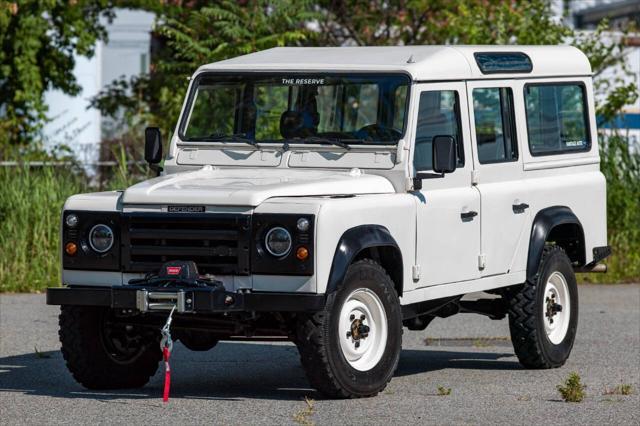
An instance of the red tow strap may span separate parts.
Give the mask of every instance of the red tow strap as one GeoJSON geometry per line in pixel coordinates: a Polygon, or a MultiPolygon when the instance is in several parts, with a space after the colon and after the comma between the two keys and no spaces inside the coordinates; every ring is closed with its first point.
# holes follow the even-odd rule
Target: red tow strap
{"type": "Polygon", "coordinates": [[[166,403],[168,402],[170,389],[170,373],[171,373],[169,361],[170,356],[170,352],[168,347],[163,347],[163,357],[165,365],[165,379],[164,383],[163,402],[166,403]]]}

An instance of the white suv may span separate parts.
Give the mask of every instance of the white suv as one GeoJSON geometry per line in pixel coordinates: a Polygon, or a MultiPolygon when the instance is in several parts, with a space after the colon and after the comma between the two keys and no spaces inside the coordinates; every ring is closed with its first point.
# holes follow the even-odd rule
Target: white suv
{"type": "Polygon", "coordinates": [[[611,253],[606,241],[605,180],[600,172],[590,65],[586,57],[573,47],[517,46],[410,46],[396,47],[278,48],[202,66],[194,75],[162,169],[161,135],[156,127],[146,129],[146,159],[159,176],[121,191],[70,196],[62,214],[62,287],[47,290],[48,304],[60,305],[61,348],[73,377],[88,388],[125,388],[145,385],[161,358],[159,329],[174,310],[173,333],[188,349],[209,350],[221,339],[279,337],[295,342],[311,384],[329,397],[373,396],[386,386],[398,365],[403,327],[421,331],[435,318],[468,311],[499,319],[508,316],[514,350],[523,366],[533,369],[562,366],[571,351],[577,327],[579,301],[574,272],[603,272],[606,268],[599,262],[611,253]],[[461,298],[468,293],[486,292],[484,299],[461,298]]]}

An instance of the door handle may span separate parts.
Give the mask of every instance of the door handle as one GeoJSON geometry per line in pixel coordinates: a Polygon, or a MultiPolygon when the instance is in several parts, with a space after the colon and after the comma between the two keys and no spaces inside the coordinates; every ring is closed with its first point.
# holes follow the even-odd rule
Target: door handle
{"type": "Polygon", "coordinates": [[[512,207],[514,214],[517,214],[524,213],[524,211],[530,206],[526,203],[521,203],[519,204],[513,204],[512,207]]]}
{"type": "Polygon", "coordinates": [[[474,217],[478,215],[479,214],[475,211],[470,211],[466,212],[462,212],[460,215],[462,220],[465,221],[473,220],[474,217]]]}

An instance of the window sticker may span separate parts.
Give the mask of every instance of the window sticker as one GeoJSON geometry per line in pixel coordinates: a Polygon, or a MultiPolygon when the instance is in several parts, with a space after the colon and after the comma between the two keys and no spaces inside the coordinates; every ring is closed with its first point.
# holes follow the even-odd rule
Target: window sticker
{"type": "Polygon", "coordinates": [[[282,78],[282,84],[285,85],[325,85],[325,78],[282,78]]]}

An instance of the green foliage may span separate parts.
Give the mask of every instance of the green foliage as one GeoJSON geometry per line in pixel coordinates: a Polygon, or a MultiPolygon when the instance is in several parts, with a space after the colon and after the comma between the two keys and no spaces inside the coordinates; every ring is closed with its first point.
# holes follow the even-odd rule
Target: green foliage
{"type": "Polygon", "coordinates": [[[113,150],[117,164],[108,180],[99,187],[93,185],[80,167],[69,162],[68,158],[55,158],[50,155],[39,158],[46,161],[43,167],[31,167],[24,165],[13,167],[0,167],[0,292],[39,292],[50,286],[60,285],[60,216],[65,200],[71,195],[105,189],[122,189],[148,177],[146,167],[131,161],[123,145],[116,145],[113,150]]]}
{"type": "Polygon", "coordinates": [[[310,1],[280,0],[252,0],[241,2],[224,0],[213,4],[206,2],[188,7],[163,9],[157,20],[156,34],[163,42],[163,48],[157,55],[150,75],[117,81],[103,90],[93,101],[93,105],[109,116],[123,110],[128,122],[140,122],[139,115],[146,114],[147,123],[160,126],[167,136],[177,121],[191,74],[201,65],[273,47],[301,44],[309,41],[314,33],[305,25],[315,17],[310,1]]]}
{"type": "Polygon", "coordinates": [[[525,2],[512,0],[411,0],[407,1],[361,0],[339,1],[327,0],[319,2],[322,12],[319,43],[325,45],[365,45],[474,44],[560,44],[570,33],[570,29],[552,18],[549,2],[545,0],[534,0],[525,2]]]}
{"type": "Polygon", "coordinates": [[[607,204],[608,242],[612,247],[613,255],[604,262],[608,264],[608,272],[604,274],[587,274],[582,277],[583,281],[594,282],[628,282],[637,281],[640,276],[640,214],[640,153],[630,150],[626,138],[623,134],[615,134],[608,136],[600,135],[601,170],[607,180],[607,204]]]}
{"type": "MultiPolygon", "coordinates": [[[[588,54],[593,70],[598,116],[608,123],[639,96],[636,85],[623,83],[622,77],[628,72],[624,57],[624,37],[607,38],[608,23],[604,21],[591,33],[578,33],[552,17],[549,0],[384,0],[318,1],[272,0],[161,2],[154,0],[21,0],[17,2],[0,1],[0,155],[0,159],[68,161],[71,153],[65,148],[46,153],[36,141],[47,110],[41,98],[46,89],[54,88],[73,95],[80,91],[73,77],[74,53],[91,57],[96,40],[107,38],[99,17],[111,18],[113,5],[150,10],[158,14],[154,32],[159,46],[149,75],[114,82],[92,101],[95,107],[119,120],[114,130],[119,138],[112,153],[119,165],[94,187],[89,187],[83,171],[76,167],[0,168],[0,291],[37,291],[59,281],[59,214],[65,199],[75,193],[105,188],[122,189],[147,176],[145,167],[130,161],[136,157],[129,147],[139,144],[142,127],[153,124],[162,128],[166,141],[177,120],[190,75],[203,64],[277,46],[294,45],[318,45],[477,44],[573,44],[588,54]],[[612,76],[604,71],[621,65],[622,75],[612,76]],[[130,130],[122,136],[119,132],[123,125],[130,130]]],[[[583,280],[609,282],[637,280],[640,276],[640,228],[635,225],[640,223],[640,155],[630,152],[621,130],[610,137],[600,136],[602,167],[607,183],[609,241],[615,253],[608,261],[609,274],[587,274],[583,280]]]]}
{"type": "Polygon", "coordinates": [[[580,376],[576,373],[572,372],[565,381],[563,385],[558,385],[557,388],[558,391],[561,395],[562,399],[566,402],[580,402],[584,400],[585,394],[586,385],[582,385],[580,376]]]}
{"type": "Polygon", "coordinates": [[[100,17],[112,18],[111,2],[107,0],[22,0],[18,2],[0,1],[0,90],[0,143],[21,143],[32,140],[46,119],[46,106],[43,101],[43,93],[48,89],[58,89],[73,96],[81,92],[76,82],[73,73],[75,63],[74,54],[91,57],[94,52],[96,41],[106,39],[105,29],[100,23],[100,17]]]}
{"type": "Polygon", "coordinates": [[[84,180],[79,172],[63,167],[54,167],[30,168],[26,166],[17,167],[0,167],[0,292],[13,291],[39,291],[51,285],[58,285],[60,269],[59,244],[60,214],[66,198],[73,194],[85,191],[84,180]]]}

